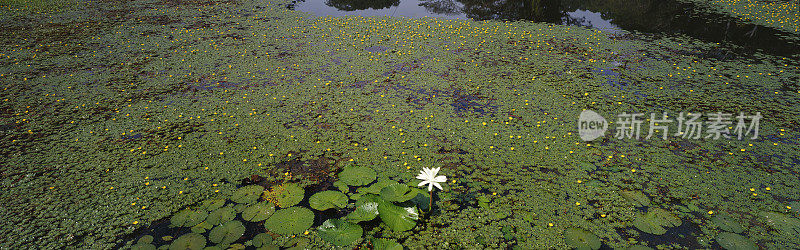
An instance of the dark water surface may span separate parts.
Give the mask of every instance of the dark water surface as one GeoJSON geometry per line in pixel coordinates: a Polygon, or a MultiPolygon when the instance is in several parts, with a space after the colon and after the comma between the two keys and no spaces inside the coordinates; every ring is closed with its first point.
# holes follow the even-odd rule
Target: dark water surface
{"type": "Polygon", "coordinates": [[[598,1],[578,0],[556,0],[552,1],[532,0],[504,0],[492,1],[470,0],[385,0],[378,1],[358,0],[298,0],[289,5],[290,9],[308,12],[323,16],[327,15],[336,16],[353,15],[370,16],[434,17],[439,18],[485,20],[522,20],[588,27],[619,34],[629,31],[660,34],[685,35],[709,42],[715,42],[743,47],[748,53],[758,50],[771,54],[785,56],[792,56],[800,51],[798,43],[789,39],[792,35],[772,28],[751,24],[747,24],[729,16],[712,13],[692,5],[671,0],[662,1],[658,0],[621,1],[602,0],[598,1]]]}

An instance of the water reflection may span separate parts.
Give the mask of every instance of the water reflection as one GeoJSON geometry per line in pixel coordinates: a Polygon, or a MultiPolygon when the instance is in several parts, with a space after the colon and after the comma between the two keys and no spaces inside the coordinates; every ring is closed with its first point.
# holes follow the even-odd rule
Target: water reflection
{"type": "Polygon", "coordinates": [[[310,12],[315,14],[340,16],[345,15],[380,16],[433,17],[482,20],[526,20],[559,24],[586,26],[612,32],[619,32],[623,30],[651,33],[683,34],[710,42],[732,43],[749,49],[759,49],[771,54],[792,56],[800,50],[800,46],[784,37],[797,36],[766,27],[749,24],[743,24],[728,16],[710,13],[699,10],[694,5],[682,3],[672,0],[492,0],[383,0],[376,1],[364,0],[300,0],[288,6],[297,10],[310,12]]]}
{"type": "Polygon", "coordinates": [[[622,32],[622,28],[612,23],[613,19],[604,19],[601,13],[578,9],[578,10],[570,12],[565,13],[565,15],[562,19],[562,24],[569,25],[589,27],[612,33],[616,34],[622,32]]]}
{"type": "Polygon", "coordinates": [[[327,0],[326,5],[333,7],[339,10],[346,11],[350,11],[372,9],[379,9],[388,8],[394,6],[398,6],[400,2],[399,0],[327,0]]]}
{"type": "Polygon", "coordinates": [[[463,11],[467,17],[476,20],[528,20],[540,22],[560,23],[564,11],[560,8],[561,4],[561,0],[502,0],[496,1],[474,0],[458,0],[465,5],[463,11]]]}
{"type": "Polygon", "coordinates": [[[442,14],[449,16],[462,16],[464,4],[455,0],[422,0],[419,5],[420,6],[424,7],[427,11],[431,13],[442,14]]]}
{"type": "Polygon", "coordinates": [[[410,0],[402,1],[398,0],[390,1],[379,1],[375,2],[367,0],[297,0],[286,6],[291,9],[313,13],[322,16],[341,16],[348,15],[371,16],[392,16],[415,17],[431,17],[455,19],[467,19],[466,15],[462,12],[463,4],[455,0],[444,0],[422,1],[410,0]]]}

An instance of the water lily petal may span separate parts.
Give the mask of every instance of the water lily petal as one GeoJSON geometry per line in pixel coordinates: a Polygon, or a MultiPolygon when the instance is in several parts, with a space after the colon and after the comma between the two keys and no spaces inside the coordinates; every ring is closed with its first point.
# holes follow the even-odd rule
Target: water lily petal
{"type": "MultiPolygon", "coordinates": [[[[435,185],[438,189],[443,190],[443,188],[439,183],[435,182],[431,182],[431,184],[435,185]]],[[[429,189],[431,189],[430,187],[429,189]]]]}
{"type": "Polygon", "coordinates": [[[438,176],[436,177],[435,177],[433,181],[436,182],[446,182],[447,180],[446,176],[438,176]]]}

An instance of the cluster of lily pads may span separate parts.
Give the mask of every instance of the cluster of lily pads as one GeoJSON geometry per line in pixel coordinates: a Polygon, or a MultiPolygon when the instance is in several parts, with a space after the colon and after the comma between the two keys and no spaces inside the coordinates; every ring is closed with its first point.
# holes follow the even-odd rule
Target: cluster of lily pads
{"type": "MultiPolygon", "coordinates": [[[[289,183],[273,186],[270,191],[259,185],[243,186],[234,192],[229,200],[224,199],[206,200],[195,208],[186,208],[173,215],[170,219],[170,228],[187,228],[191,231],[172,240],[171,236],[160,237],[166,243],[159,248],[180,249],[204,249],[209,243],[214,244],[213,248],[222,249],[252,246],[261,249],[274,249],[278,247],[273,236],[293,236],[308,233],[319,213],[331,209],[351,211],[343,217],[326,219],[316,230],[319,237],[332,245],[341,246],[355,245],[361,241],[365,233],[361,224],[370,223],[377,218],[393,231],[408,231],[416,226],[422,209],[429,209],[429,196],[424,190],[384,178],[378,179],[375,171],[370,168],[356,165],[348,165],[338,174],[339,180],[332,185],[339,190],[325,190],[311,194],[308,200],[308,207],[299,205],[306,197],[305,190],[297,184],[289,183]],[[247,229],[244,223],[263,224],[264,231],[247,240],[241,240],[247,229]]],[[[370,243],[378,249],[402,249],[402,245],[391,239],[376,238],[370,243]]],[[[147,235],[140,238],[132,248],[136,249],[156,249],[153,236],[147,235]]]]}

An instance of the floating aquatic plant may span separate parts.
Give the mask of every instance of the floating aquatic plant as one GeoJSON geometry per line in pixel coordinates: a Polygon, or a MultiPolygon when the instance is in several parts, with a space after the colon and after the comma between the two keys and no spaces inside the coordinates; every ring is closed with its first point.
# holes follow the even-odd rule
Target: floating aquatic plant
{"type": "Polygon", "coordinates": [[[311,210],[301,207],[289,207],[289,208],[278,210],[266,220],[264,224],[266,229],[272,232],[285,235],[299,234],[310,228],[314,221],[315,215],[311,210]]]}
{"type": "Polygon", "coordinates": [[[374,238],[372,241],[375,250],[402,250],[404,249],[402,245],[391,239],[381,238],[374,238]]]}
{"type": "MultiPolygon", "coordinates": [[[[1,231],[9,235],[0,248],[113,248],[121,235],[212,196],[236,193],[235,179],[285,168],[304,186],[319,184],[307,177],[331,174],[318,166],[277,166],[296,157],[353,159],[385,178],[406,179],[416,175],[410,166],[439,163],[466,176],[452,193],[464,194],[463,200],[441,196],[443,214],[432,217],[427,229],[443,234],[387,234],[414,249],[439,244],[478,246],[474,235],[483,234],[485,247],[547,248],[562,238],[558,229],[579,222],[602,237],[611,248],[625,248],[632,244],[617,232],[637,218],[628,202],[621,202],[616,190],[641,190],[651,201],[647,209],[670,206],[664,201],[693,200],[681,216],[696,217],[700,207],[718,207],[762,223],[748,223],[747,236],[769,248],[797,249],[795,229],[773,215],[759,217],[756,209],[768,206],[793,219],[796,181],[797,131],[796,58],[761,53],[741,54],[719,45],[673,36],[612,35],[583,28],[524,22],[482,22],[417,18],[316,17],[283,9],[284,1],[224,1],[217,5],[205,5],[200,1],[135,1],[119,6],[101,1],[84,1],[91,8],[54,14],[29,13],[22,23],[0,13],[6,36],[1,67],[3,85],[0,151],[7,189],[0,196],[9,203],[1,231]],[[667,143],[654,140],[618,140],[609,135],[602,143],[580,143],[573,130],[578,111],[591,108],[610,118],[622,111],[648,112],[659,107],[707,112],[749,112],[756,110],[771,114],[762,125],[764,139],[719,141],[672,138],[667,143]],[[502,242],[501,228],[514,222],[515,217],[496,219],[517,208],[542,215],[533,222],[514,227],[517,241],[502,242]],[[53,217],[47,219],[16,216],[32,206],[53,217]],[[477,204],[488,209],[474,209],[476,196],[493,197],[477,204]],[[124,18],[92,14],[98,12],[125,13],[124,18]],[[741,193],[743,182],[757,190],[741,193]],[[196,20],[199,14],[216,18],[196,20]]],[[[319,247],[314,232],[294,239],[312,241],[303,247],[319,247]]],[[[713,232],[716,222],[698,224],[704,232],[713,232]]],[[[224,206],[225,200],[208,208],[191,208],[211,212],[224,206]]],[[[203,221],[191,227],[208,231],[213,226],[203,221]]],[[[234,205],[234,211],[244,212],[252,203],[234,205]]],[[[750,7],[733,15],[759,14],[750,7]]],[[[346,185],[335,186],[357,200],[346,185]]],[[[376,185],[369,191],[377,195],[385,186],[376,185]]]]}
{"type": "Polygon", "coordinates": [[[352,164],[345,167],[343,171],[338,174],[339,180],[350,186],[360,186],[368,184],[372,182],[376,179],[377,175],[373,169],[366,167],[356,165],[352,164]]]}
{"type": "Polygon", "coordinates": [[[429,210],[433,209],[432,208],[432,198],[433,200],[432,191],[434,186],[441,190],[443,190],[442,186],[438,183],[442,182],[446,182],[447,179],[446,176],[436,176],[440,168],[423,168],[420,173],[416,178],[422,180],[424,180],[417,185],[419,186],[423,186],[427,184],[430,195],[429,204],[429,210]]]}
{"type": "Polygon", "coordinates": [[[650,205],[650,201],[648,197],[643,193],[640,191],[621,191],[620,193],[625,200],[637,207],[645,207],[650,205]]]}
{"type": "Polygon", "coordinates": [[[226,202],[226,200],[222,199],[215,199],[211,200],[204,200],[201,205],[200,208],[205,210],[206,211],[213,211],[218,209],[224,206],[226,202]]]}
{"type": "Polygon", "coordinates": [[[251,244],[255,247],[259,248],[263,246],[267,246],[272,244],[273,240],[272,236],[266,233],[260,233],[253,237],[252,241],[251,239],[251,244]]]}
{"type": "Polygon", "coordinates": [[[380,178],[375,182],[375,183],[367,187],[361,187],[356,190],[360,193],[379,194],[380,194],[383,188],[384,188],[393,184],[398,184],[398,182],[390,179],[380,178]]]}
{"type": "Polygon", "coordinates": [[[216,225],[224,223],[230,221],[234,219],[236,215],[236,211],[231,207],[224,207],[215,210],[210,213],[206,219],[206,222],[210,224],[211,225],[216,225]]]}
{"type": "Polygon", "coordinates": [[[578,228],[569,228],[564,231],[565,244],[566,243],[575,249],[588,250],[595,250],[600,248],[601,244],[600,238],[588,231],[584,229],[578,228]]]}
{"type": "Polygon", "coordinates": [[[722,230],[734,233],[742,233],[745,229],[734,219],[726,214],[718,214],[711,218],[711,222],[722,230]]]}
{"type": "Polygon", "coordinates": [[[667,230],[666,228],[678,226],[682,224],[681,220],[667,211],[659,208],[654,208],[647,212],[646,214],[640,215],[633,221],[633,225],[640,230],[647,233],[658,235],[663,235],[667,230]]]}
{"type": "Polygon", "coordinates": [[[200,234],[194,233],[189,233],[181,236],[174,240],[169,246],[169,250],[184,250],[191,249],[196,250],[203,249],[206,245],[206,238],[200,234]]]}
{"type": "Polygon", "coordinates": [[[380,192],[380,197],[386,201],[395,202],[404,202],[409,200],[415,197],[418,193],[417,189],[413,189],[404,184],[392,184],[383,188],[380,192]]]}
{"type": "Polygon", "coordinates": [[[404,207],[398,206],[390,202],[378,199],[378,210],[381,220],[394,231],[406,231],[411,229],[416,226],[416,222],[419,218],[419,214],[416,207],[404,207]]]}
{"type": "Polygon", "coordinates": [[[263,201],[249,206],[242,211],[242,218],[247,221],[253,222],[257,222],[265,220],[271,216],[275,211],[275,207],[271,202],[263,201]]]}
{"type": "Polygon", "coordinates": [[[137,250],[155,250],[156,246],[152,244],[154,237],[150,235],[145,235],[137,240],[136,244],[130,247],[132,248],[130,249],[137,250]]]}
{"type": "Polygon", "coordinates": [[[788,215],[776,212],[760,212],[759,215],[766,223],[766,224],[775,229],[781,234],[790,238],[800,238],[800,219],[789,216],[788,215]]]}
{"type": "Polygon", "coordinates": [[[374,219],[378,216],[379,212],[378,208],[379,202],[379,197],[371,194],[367,194],[360,197],[360,198],[356,203],[356,209],[345,217],[350,221],[355,223],[363,221],[369,221],[374,219]]]}
{"type": "Polygon", "coordinates": [[[723,248],[727,250],[755,250],[760,249],[754,242],[747,238],[741,235],[733,233],[727,232],[723,232],[717,235],[716,239],[719,244],[723,248]]]}
{"type": "Polygon", "coordinates": [[[264,188],[260,186],[256,185],[251,185],[240,188],[235,192],[231,198],[231,200],[237,203],[251,204],[256,202],[263,192],[264,188]]]}
{"type": "Polygon", "coordinates": [[[333,219],[328,219],[317,229],[321,238],[337,246],[345,246],[354,244],[363,236],[363,229],[357,224],[349,222],[345,220],[333,219]]]}
{"type": "Polygon", "coordinates": [[[171,220],[170,218],[171,226],[176,227],[192,227],[199,224],[205,220],[208,215],[208,213],[204,211],[187,209],[185,209],[172,216],[171,220]]]}
{"type": "Polygon", "coordinates": [[[271,201],[278,206],[282,208],[290,207],[295,205],[302,201],[305,195],[305,190],[296,184],[292,183],[286,184],[273,186],[271,192],[265,192],[264,195],[267,200],[271,201]]]}
{"type": "Polygon", "coordinates": [[[343,208],[346,206],[348,199],[346,195],[340,192],[332,191],[325,191],[316,193],[309,198],[309,205],[314,209],[321,211],[326,210],[332,208],[343,208]]]}
{"type": "Polygon", "coordinates": [[[229,221],[215,227],[213,228],[209,234],[209,240],[217,244],[229,244],[234,242],[240,238],[245,233],[245,228],[243,224],[239,221],[229,221]]]}

